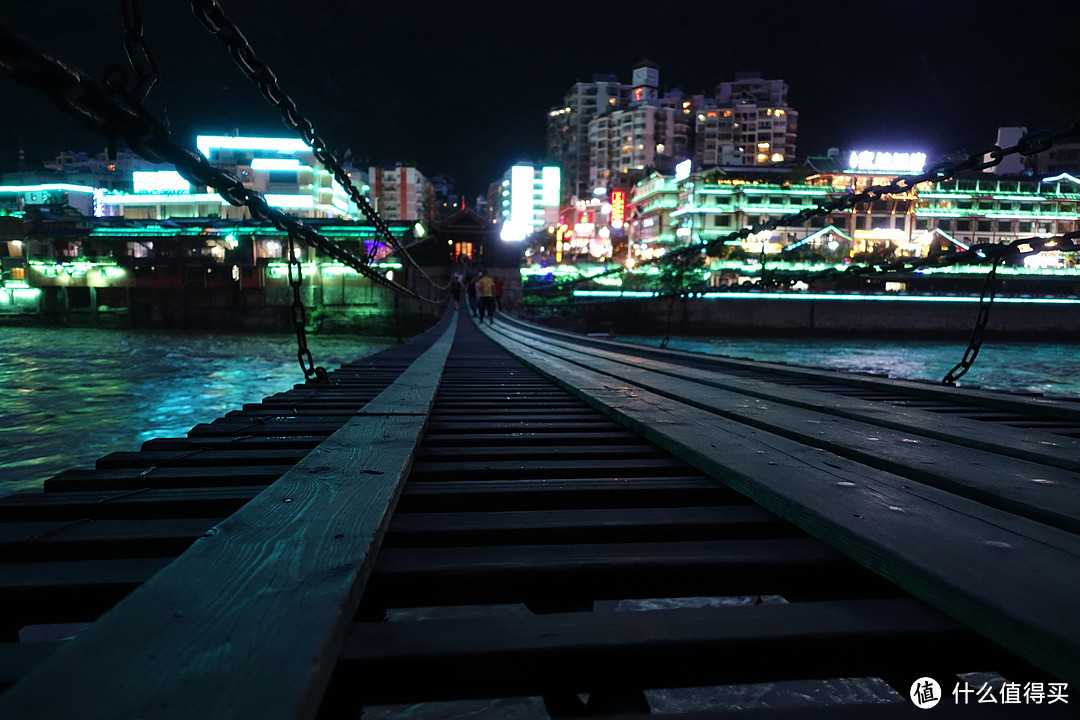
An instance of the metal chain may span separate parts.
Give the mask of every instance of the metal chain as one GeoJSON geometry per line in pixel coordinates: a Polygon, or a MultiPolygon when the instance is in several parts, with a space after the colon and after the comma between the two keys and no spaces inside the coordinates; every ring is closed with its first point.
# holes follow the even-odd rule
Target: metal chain
{"type": "Polygon", "coordinates": [[[57,107],[80,122],[84,128],[109,137],[122,137],[131,149],[151,162],[172,164],[190,183],[211,187],[230,204],[247,207],[254,219],[269,221],[278,229],[313,247],[333,259],[347,265],[374,282],[423,302],[439,304],[441,300],[427,298],[390,280],[349,251],[278,209],[270,207],[261,193],[245,187],[239,178],[213,165],[197,150],[179,145],[171,140],[169,130],[141,105],[122,93],[107,92],[101,84],[82,71],[72,68],[27,40],[12,34],[0,23],[0,71],[25,84],[43,91],[57,107]]]}
{"type": "Polygon", "coordinates": [[[955,365],[942,379],[942,385],[951,386],[970,369],[978,355],[980,350],[991,307],[996,294],[996,272],[999,260],[995,259],[985,280],[980,296],[978,316],[966,349],[960,362],[955,365]]]}
{"type": "Polygon", "coordinates": [[[142,102],[159,79],[156,61],[144,37],[144,28],[140,12],[138,0],[121,0],[121,9],[122,25],[124,30],[123,41],[130,64],[137,74],[137,85],[132,94],[137,101],[142,102]]]}
{"type": "Polygon", "coordinates": [[[436,289],[449,291],[449,285],[437,285],[416,262],[398,238],[394,237],[389,228],[370,204],[369,200],[356,188],[348,174],[309,120],[299,112],[294,100],[281,88],[276,76],[265,62],[259,59],[251,45],[236,25],[226,14],[217,0],[191,0],[192,11],[205,28],[225,45],[239,68],[259,89],[268,102],[279,110],[284,123],[301,137],[324,167],[330,172],[364,216],[389,243],[400,257],[419,272],[436,289]]]}
{"type": "MultiPolygon", "coordinates": [[[[297,255],[294,239],[291,233],[288,238],[288,257],[287,262],[288,280],[293,292],[292,313],[292,320],[297,339],[298,347],[297,358],[306,379],[310,381],[328,382],[329,378],[326,370],[322,367],[316,367],[312,355],[307,345],[306,334],[306,325],[307,321],[306,306],[302,298],[302,261],[297,255]]],[[[398,297],[395,293],[395,302],[398,297]]]]}
{"type": "MultiPolygon", "coordinates": [[[[190,183],[211,187],[233,205],[246,207],[254,219],[268,221],[288,235],[290,251],[290,281],[294,290],[293,319],[298,341],[298,360],[306,378],[329,379],[324,368],[316,367],[306,343],[306,310],[299,295],[302,272],[298,264],[293,275],[294,243],[299,240],[357,271],[372,281],[394,291],[396,298],[403,293],[423,302],[438,304],[441,300],[429,299],[390,280],[353,254],[299,221],[270,206],[262,194],[246,188],[238,178],[212,165],[200,152],[172,142],[168,129],[142,105],[140,100],[121,83],[99,83],[86,73],[67,65],[32,43],[10,32],[0,23],[0,71],[27,85],[42,90],[58,108],[78,120],[85,128],[105,135],[111,152],[115,152],[116,140],[122,137],[130,148],[153,163],[170,162],[190,183]]],[[[124,16],[136,36],[141,36],[136,9],[131,17],[124,16]]]]}

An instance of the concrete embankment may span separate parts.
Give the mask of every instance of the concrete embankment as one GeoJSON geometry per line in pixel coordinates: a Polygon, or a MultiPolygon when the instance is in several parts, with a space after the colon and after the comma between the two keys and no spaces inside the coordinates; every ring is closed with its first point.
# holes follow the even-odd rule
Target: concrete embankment
{"type": "MultiPolygon", "coordinates": [[[[725,334],[753,335],[798,334],[849,336],[888,336],[967,337],[974,326],[980,310],[978,298],[917,296],[738,293],[722,293],[704,297],[620,300],[576,305],[577,329],[589,332],[612,332],[622,334],[677,334],[682,335],[725,334]]],[[[1075,339],[1080,336],[1080,301],[1075,298],[1040,298],[998,297],[991,306],[986,332],[998,338],[1025,339],[1075,339]]]]}

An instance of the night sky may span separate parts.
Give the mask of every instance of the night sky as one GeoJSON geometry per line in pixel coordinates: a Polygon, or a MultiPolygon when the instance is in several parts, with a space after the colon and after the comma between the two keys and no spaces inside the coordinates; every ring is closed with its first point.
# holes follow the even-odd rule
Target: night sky
{"type": "MultiPolygon", "coordinates": [[[[1080,3],[1000,0],[876,2],[706,0],[695,4],[627,1],[621,3],[553,2],[518,4],[480,0],[464,3],[426,1],[302,2],[295,0],[222,0],[222,5],[336,153],[351,149],[356,160],[390,164],[398,160],[417,165],[429,176],[445,172],[458,180],[458,190],[471,199],[517,160],[543,160],[546,113],[575,81],[610,72],[629,83],[631,67],[645,57],[659,64],[661,88],[704,93],[741,70],[788,81],[790,105],[799,111],[799,156],[822,153],[830,146],[920,150],[935,154],[979,150],[994,141],[999,125],[1059,130],[1080,118],[1080,64],[1074,62],[1080,3]]],[[[160,66],[161,80],[146,105],[169,124],[177,141],[193,145],[197,133],[288,134],[275,111],[237,69],[223,46],[205,31],[182,0],[142,0],[146,37],[160,66]]],[[[110,65],[125,64],[118,2],[6,0],[0,22],[98,77],[110,65]]],[[[0,75],[0,172],[14,170],[21,142],[31,168],[65,149],[98,153],[105,143],[54,108],[42,95],[0,75]]]]}

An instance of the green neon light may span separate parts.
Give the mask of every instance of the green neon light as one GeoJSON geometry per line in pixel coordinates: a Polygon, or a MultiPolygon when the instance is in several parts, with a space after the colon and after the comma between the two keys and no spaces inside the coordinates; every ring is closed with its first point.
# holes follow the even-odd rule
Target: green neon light
{"type": "Polygon", "coordinates": [[[19,193],[34,192],[55,191],[78,192],[93,193],[95,188],[87,186],[59,183],[48,183],[50,184],[28,185],[0,185],[0,193],[19,193]]]}
{"type": "MultiPolygon", "coordinates": [[[[857,295],[791,292],[791,293],[745,292],[737,291],[721,292],[710,291],[695,296],[702,299],[715,300],[801,301],[852,302],[901,302],[924,303],[978,304],[981,300],[978,296],[923,296],[901,295],[857,295]]],[[[995,298],[995,302],[1010,304],[1039,305],[1080,305],[1080,298],[1013,298],[1000,296],[995,298]]],[[[656,297],[659,293],[632,291],[578,290],[573,293],[575,297],[656,297]]]]}

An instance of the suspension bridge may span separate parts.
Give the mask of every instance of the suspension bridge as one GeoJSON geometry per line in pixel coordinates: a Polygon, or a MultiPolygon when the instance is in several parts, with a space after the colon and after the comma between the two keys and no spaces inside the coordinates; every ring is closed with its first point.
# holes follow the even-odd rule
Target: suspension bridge
{"type": "MultiPolygon", "coordinates": [[[[82,125],[161,163],[287,232],[299,362],[308,382],[172,438],[159,438],[46,481],[43,492],[0,497],[0,624],[0,718],[345,718],[421,703],[436,718],[453,702],[526,699],[539,717],[664,715],[655,693],[674,689],[859,679],[878,690],[851,701],[724,711],[722,703],[705,704],[707,717],[904,717],[916,711],[913,701],[940,701],[940,717],[1068,717],[1080,671],[1080,627],[1075,621],[1080,522],[1080,410],[1072,403],[632,347],[528,326],[500,312],[493,326],[477,325],[465,311],[448,311],[433,329],[398,346],[329,371],[316,365],[306,343],[301,269],[291,245],[302,242],[417,302],[445,303],[445,289],[415,265],[216,1],[192,0],[196,15],[337,180],[392,251],[428,285],[428,293],[391,282],[361,258],[267,204],[266,199],[183,145],[141,103],[158,79],[134,1],[124,2],[125,46],[137,77],[131,87],[95,80],[0,27],[0,71],[43,92],[82,125]]],[[[1058,134],[1031,133],[1020,141],[731,234],[731,238],[810,219],[1046,148],[1080,134],[1078,124],[1058,134]]],[[[964,359],[946,379],[954,382],[974,361],[994,291],[994,268],[1035,252],[1080,250],[1077,232],[851,271],[879,274],[975,259],[990,266],[976,329],[964,359]]],[[[683,248],[658,261],[678,271],[726,240],[683,248]]]]}
{"type": "MultiPolygon", "coordinates": [[[[998,673],[1006,687],[1074,687],[1080,676],[1080,634],[1075,619],[1080,522],[1080,409],[1065,402],[636,347],[529,327],[502,314],[492,326],[479,326],[463,309],[409,342],[334,370],[325,383],[307,383],[192,429],[187,437],[152,439],[138,452],[108,454],[91,469],[67,471],[46,482],[43,492],[0,499],[1,589],[5,643],[0,644],[0,714],[4,717],[356,717],[364,707],[529,696],[552,717],[649,711],[648,693],[658,689],[838,678],[874,678],[896,690],[895,703],[818,708],[825,715],[899,717],[914,709],[906,693],[919,677],[937,678],[952,712],[983,718],[986,705],[954,705],[948,694],[966,673],[998,673]],[[676,607],[633,612],[651,601],[676,607]]],[[[1069,704],[1023,705],[1024,716],[1055,715],[1069,704]]],[[[803,718],[815,708],[804,707],[762,716],[803,718]]]]}

